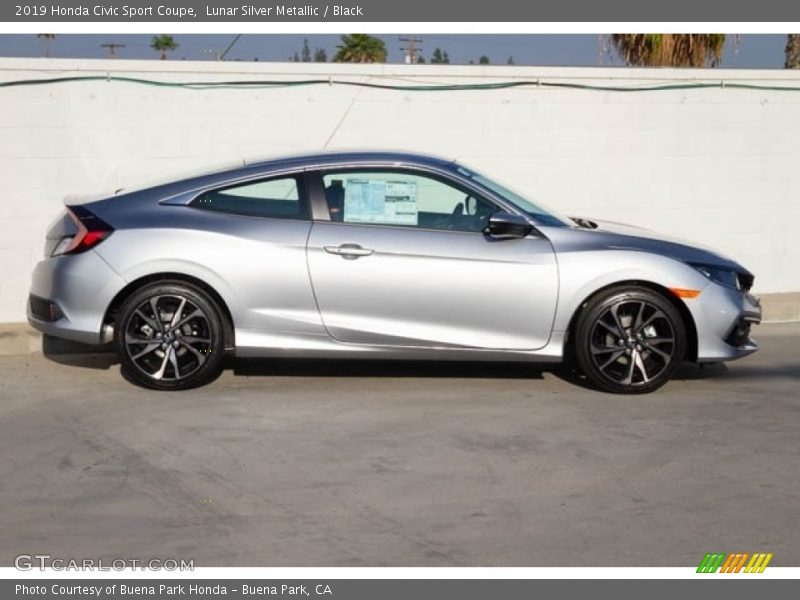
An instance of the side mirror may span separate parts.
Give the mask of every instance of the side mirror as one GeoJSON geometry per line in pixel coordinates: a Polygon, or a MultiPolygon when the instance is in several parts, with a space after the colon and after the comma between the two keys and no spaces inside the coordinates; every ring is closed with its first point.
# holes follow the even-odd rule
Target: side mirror
{"type": "Polygon", "coordinates": [[[490,216],[487,227],[484,229],[484,233],[496,239],[509,239],[524,238],[533,230],[533,226],[523,217],[515,214],[504,212],[496,212],[490,216]]]}

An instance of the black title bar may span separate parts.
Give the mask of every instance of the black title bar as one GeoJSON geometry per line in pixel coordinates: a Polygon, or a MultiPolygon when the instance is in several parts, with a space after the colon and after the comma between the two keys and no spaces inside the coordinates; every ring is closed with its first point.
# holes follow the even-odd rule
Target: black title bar
{"type": "Polygon", "coordinates": [[[147,598],[151,600],[272,600],[304,600],[308,598],[320,600],[441,600],[485,600],[489,598],[547,598],[561,596],[572,598],[595,598],[671,600],[677,597],[685,600],[706,599],[711,594],[731,600],[748,600],[754,597],[777,598],[797,597],[798,580],[766,579],[756,580],[744,575],[721,576],[717,574],[701,576],[692,579],[640,580],[420,580],[413,579],[397,580],[266,580],[132,579],[33,579],[0,581],[0,592],[3,599],[54,600],[120,600],[132,598],[147,598]]]}
{"type": "Polygon", "coordinates": [[[533,22],[800,22],[800,3],[783,0],[762,0],[755,2],[740,0],[673,0],[669,2],[644,2],[640,0],[564,0],[557,2],[522,2],[518,0],[495,0],[488,2],[473,0],[363,0],[356,2],[331,3],[312,0],[302,3],[266,2],[259,0],[170,0],[163,1],[127,0],[99,2],[75,0],[18,1],[0,3],[0,21],[8,22],[292,22],[533,22]]]}

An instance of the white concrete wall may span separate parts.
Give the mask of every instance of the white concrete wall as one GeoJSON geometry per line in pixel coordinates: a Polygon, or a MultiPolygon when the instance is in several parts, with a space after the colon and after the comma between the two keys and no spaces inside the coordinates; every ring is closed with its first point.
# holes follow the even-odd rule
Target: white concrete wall
{"type": "MultiPolygon", "coordinates": [[[[629,93],[523,88],[492,91],[424,92],[385,91],[332,85],[276,89],[192,91],[121,83],[95,82],[0,89],[0,322],[23,320],[30,271],[41,255],[45,228],[60,209],[64,195],[114,189],[146,179],[243,158],[326,148],[376,147],[415,150],[458,158],[503,180],[565,213],[630,222],[700,242],[735,257],[756,273],[756,292],[800,291],[800,93],[722,89],[629,93]]],[[[334,78],[385,83],[473,83],[522,78],[624,86],[703,80],[800,86],[800,73],[773,71],[694,71],[567,68],[285,64],[27,59],[0,59],[0,81],[58,76],[106,73],[163,80],[282,79],[334,78]]]]}

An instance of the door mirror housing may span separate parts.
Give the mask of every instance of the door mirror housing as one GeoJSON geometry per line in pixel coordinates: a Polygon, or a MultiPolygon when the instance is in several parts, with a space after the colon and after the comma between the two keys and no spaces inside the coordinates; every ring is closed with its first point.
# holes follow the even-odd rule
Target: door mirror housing
{"type": "Polygon", "coordinates": [[[513,239],[524,238],[533,230],[533,226],[522,216],[506,212],[496,212],[490,216],[487,227],[485,228],[484,233],[496,239],[513,239]]]}

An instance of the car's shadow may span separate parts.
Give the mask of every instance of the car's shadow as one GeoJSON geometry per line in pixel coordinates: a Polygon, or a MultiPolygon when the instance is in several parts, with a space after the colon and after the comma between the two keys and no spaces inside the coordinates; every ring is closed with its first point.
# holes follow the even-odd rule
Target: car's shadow
{"type": "Polygon", "coordinates": [[[673,377],[673,379],[687,380],[718,379],[757,379],[777,377],[800,379],[800,361],[779,364],[763,365],[753,365],[741,363],[735,363],[731,366],[725,363],[695,364],[686,364],[681,366],[673,377]]]}
{"type": "Polygon", "coordinates": [[[48,359],[59,364],[94,369],[108,369],[119,363],[112,344],[100,346],[88,345],[77,342],[55,338],[48,335],[42,335],[42,353],[48,359]]]}
{"type": "MultiPolygon", "coordinates": [[[[551,373],[560,379],[587,388],[592,388],[584,377],[566,365],[486,362],[423,361],[312,359],[277,359],[227,358],[224,367],[239,376],[354,377],[412,377],[486,379],[542,379],[544,373],[551,373]]],[[[722,362],[702,365],[688,363],[681,366],[672,378],[677,380],[732,379],[757,379],[777,377],[800,379],[800,360],[781,364],[763,365],[736,364],[733,368],[722,362]]],[[[91,346],[44,336],[42,349],[45,357],[60,364],[85,368],[106,370],[116,365],[118,361],[111,345],[91,346]]]]}
{"type": "Polygon", "coordinates": [[[428,361],[313,359],[282,359],[239,359],[231,360],[228,366],[232,368],[235,375],[250,376],[302,376],[325,377],[398,377],[465,378],[526,379],[541,379],[544,372],[551,371],[558,365],[536,365],[520,363],[485,363],[442,361],[428,361]]]}
{"type": "MultiPolygon", "coordinates": [[[[544,365],[519,363],[432,361],[359,360],[267,358],[263,359],[227,357],[225,363],[225,368],[240,376],[350,377],[421,377],[446,378],[541,379],[544,372],[558,370],[560,365],[544,365]]],[[[51,361],[66,365],[91,369],[107,370],[119,363],[112,345],[100,346],[91,346],[43,336],[43,354],[51,361]]]]}

